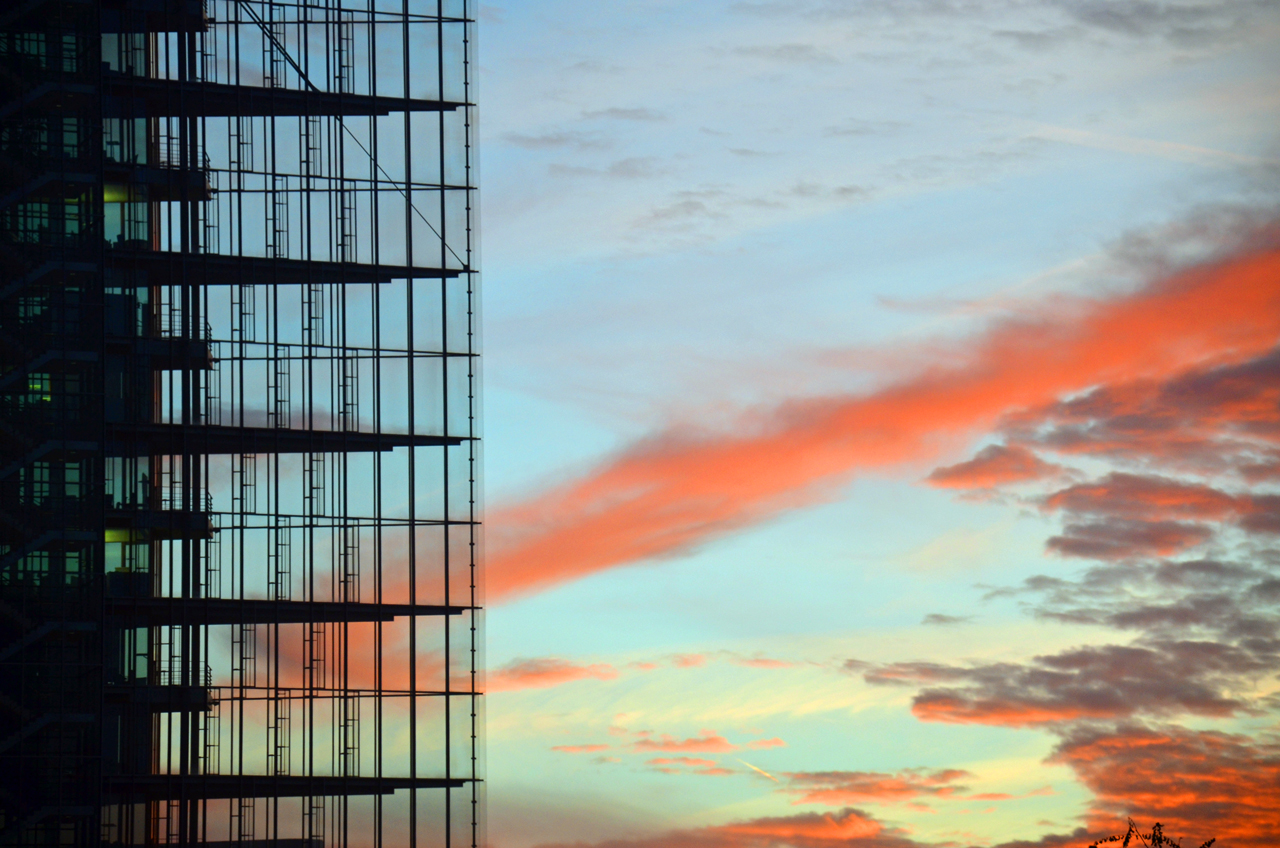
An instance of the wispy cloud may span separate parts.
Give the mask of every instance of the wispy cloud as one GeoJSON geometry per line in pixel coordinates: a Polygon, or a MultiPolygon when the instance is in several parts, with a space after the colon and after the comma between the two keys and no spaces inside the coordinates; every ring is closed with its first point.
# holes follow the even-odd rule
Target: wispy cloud
{"type": "Polygon", "coordinates": [[[856,771],[796,772],[785,773],[790,785],[781,791],[798,796],[793,804],[820,804],[830,806],[842,806],[867,803],[901,803],[925,797],[949,797],[967,789],[956,781],[973,776],[966,771],[954,769],[931,771],[919,769],[908,769],[894,774],[856,771]]]}
{"type": "Polygon", "coordinates": [[[707,657],[702,654],[677,654],[672,657],[672,662],[676,667],[685,668],[699,667],[705,665],[707,661],[707,657]]]}
{"type": "Polygon", "coordinates": [[[612,107],[603,109],[583,111],[583,117],[589,119],[606,119],[636,121],[660,121],[665,120],[665,116],[658,112],[644,108],[627,108],[612,107]]]}
{"type": "Polygon", "coordinates": [[[734,48],[732,52],[740,56],[764,59],[780,63],[814,65],[831,65],[838,64],[838,60],[832,55],[813,44],[805,43],[790,43],[786,44],[741,46],[734,48]]]}
{"type": "Polygon", "coordinates": [[[738,746],[734,745],[713,730],[702,730],[698,736],[681,740],[665,733],[655,738],[646,734],[631,745],[634,750],[640,752],[689,753],[724,753],[737,750],[738,746]]]}
{"type": "Polygon", "coordinates": [[[717,765],[717,761],[700,758],[688,757],[658,757],[647,760],[645,764],[652,765],[678,765],[708,767],[717,765]]]}
{"type": "Polygon", "coordinates": [[[630,179],[650,178],[665,173],[657,164],[657,157],[628,157],[614,162],[604,168],[594,168],[586,166],[554,163],[548,167],[548,173],[554,176],[581,177],[589,176],[598,177],[630,179]]]}
{"type": "Polygon", "coordinates": [[[1147,157],[1168,159],[1181,162],[1216,166],[1271,165],[1280,164],[1278,160],[1174,142],[1107,134],[1098,132],[1044,124],[1038,124],[1029,133],[1030,137],[1091,148],[1147,157]]]}
{"type": "Polygon", "coordinates": [[[520,133],[507,133],[502,136],[503,141],[514,146],[532,150],[555,150],[560,149],[589,150],[602,150],[612,147],[612,142],[599,134],[577,131],[557,131],[535,135],[520,133]]]}
{"type": "Polygon", "coordinates": [[[585,744],[581,745],[574,745],[552,746],[551,751],[574,754],[593,753],[607,750],[611,747],[606,744],[585,744]]]}
{"type": "Polygon", "coordinates": [[[487,688],[489,692],[511,691],[525,689],[546,688],[585,679],[610,680],[617,678],[618,671],[610,664],[580,664],[554,657],[531,659],[518,659],[488,674],[487,688]]]}
{"type": "Polygon", "coordinates": [[[748,747],[754,749],[766,749],[786,746],[786,742],[780,738],[774,737],[772,738],[755,740],[748,743],[748,747]]]}

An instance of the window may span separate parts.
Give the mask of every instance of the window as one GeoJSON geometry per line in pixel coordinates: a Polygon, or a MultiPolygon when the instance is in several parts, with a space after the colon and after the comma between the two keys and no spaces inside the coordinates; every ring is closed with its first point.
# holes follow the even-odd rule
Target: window
{"type": "Polygon", "coordinates": [[[63,34],[62,39],[62,71],[66,73],[74,73],[78,71],[79,67],[80,50],[77,37],[72,34],[63,34]]]}
{"type": "Polygon", "coordinates": [[[50,225],[50,205],[46,202],[18,203],[5,212],[5,225],[16,237],[18,241],[28,243],[47,243],[50,225]]]}
{"type": "Polygon", "coordinates": [[[82,494],[82,467],[80,462],[67,462],[64,467],[64,479],[65,493],[66,497],[78,499],[82,494]]]}
{"type": "Polygon", "coordinates": [[[18,56],[27,57],[35,60],[40,68],[47,68],[47,49],[44,33],[10,33],[7,38],[0,38],[0,55],[7,56],[18,56]]]}
{"type": "Polygon", "coordinates": [[[31,467],[21,469],[19,473],[19,499],[21,503],[39,506],[44,504],[51,492],[51,462],[34,462],[31,467]]]}
{"type": "Polygon", "coordinates": [[[74,117],[63,117],[62,122],[62,155],[69,158],[79,158],[81,141],[80,120],[74,117]]]}

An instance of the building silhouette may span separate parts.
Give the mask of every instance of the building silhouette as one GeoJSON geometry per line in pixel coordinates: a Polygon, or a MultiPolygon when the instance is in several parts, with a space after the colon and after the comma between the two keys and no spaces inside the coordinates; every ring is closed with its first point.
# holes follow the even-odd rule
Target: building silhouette
{"type": "Polygon", "coordinates": [[[477,276],[474,272],[472,2],[347,0],[8,0],[0,19],[0,845],[476,846],[483,842],[480,647],[477,276]]]}

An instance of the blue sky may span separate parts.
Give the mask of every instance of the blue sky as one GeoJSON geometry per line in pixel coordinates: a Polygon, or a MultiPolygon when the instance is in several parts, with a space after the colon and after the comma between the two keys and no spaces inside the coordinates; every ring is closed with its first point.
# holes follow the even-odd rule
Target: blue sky
{"type": "MultiPolygon", "coordinates": [[[[784,424],[811,402],[870,397],[966,359],[977,340],[1027,318],[1071,328],[1078,314],[1140,297],[1187,269],[1249,259],[1274,220],[1279,14],[1272,4],[1223,2],[831,2],[550,2],[480,8],[486,471],[492,585],[525,539],[555,531],[559,495],[679,436],[697,446],[784,424]]],[[[1063,451],[1022,438],[1053,471],[969,488],[926,484],[934,468],[966,462],[986,445],[1014,445],[1012,429],[984,420],[932,438],[913,455],[860,470],[832,468],[816,487],[779,488],[778,501],[648,556],[617,555],[519,593],[495,595],[488,611],[490,833],[499,848],[555,843],[737,841],[807,814],[834,816],[845,844],[988,844],[1060,834],[1155,809],[1088,770],[1081,749],[1150,732],[1202,745],[1218,731],[1261,747],[1276,729],[1274,665],[1205,683],[1249,708],[1213,709],[1187,700],[1072,720],[926,719],[930,681],[965,680],[1009,694],[1039,660],[1084,648],[1173,651],[1168,632],[1123,630],[1059,613],[1036,576],[1085,585],[1108,568],[1131,574],[1211,559],[1275,568],[1271,539],[1216,514],[1215,535],[1090,557],[1070,526],[1099,528],[1098,507],[1052,507],[1054,493],[1106,478],[1114,488],[1178,481],[1263,505],[1276,480],[1226,464],[1166,463],[1161,453],[1063,451]],[[883,685],[893,663],[932,663],[934,678],[896,668],[905,685],[883,685]],[[824,773],[830,802],[805,799],[824,773]]],[[[1265,358],[1276,332],[1267,346],[1201,348],[1144,376],[1165,381],[1265,358]]],[[[1198,630],[1179,639],[1239,648],[1232,635],[1198,630]]],[[[1053,396],[1079,398],[1107,384],[1082,377],[1053,396]]],[[[1223,828],[1186,810],[1165,816],[1188,827],[1223,828]]],[[[1186,512],[1147,519],[1146,530],[1188,518],[1186,512]]],[[[1256,466],[1270,445],[1262,436],[1246,452],[1256,466]]],[[[1114,513],[1126,532],[1138,533],[1133,512],[1114,513]]]]}

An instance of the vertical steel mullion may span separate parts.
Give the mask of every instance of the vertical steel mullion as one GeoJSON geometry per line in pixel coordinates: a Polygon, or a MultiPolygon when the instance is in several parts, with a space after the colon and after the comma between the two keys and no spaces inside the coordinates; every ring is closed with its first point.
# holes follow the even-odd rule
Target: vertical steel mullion
{"type": "MultiPolygon", "coordinates": [[[[408,101],[411,95],[410,40],[408,0],[402,0],[401,40],[402,96],[406,102],[402,124],[404,156],[404,189],[405,265],[413,267],[414,245],[412,222],[413,204],[412,179],[411,114],[408,101]]],[[[411,276],[406,281],[406,322],[408,430],[411,435],[417,435],[416,411],[414,282],[411,276]]],[[[409,539],[408,557],[409,603],[414,606],[417,601],[417,528],[416,451],[411,444],[408,450],[408,484],[409,496],[408,517],[409,539]]],[[[410,614],[409,619],[409,681],[410,777],[418,778],[417,702],[417,616],[410,614]]],[[[409,847],[418,848],[417,809],[418,789],[411,785],[409,817],[409,847]]]]}
{"type": "MultiPolygon", "coordinates": [[[[444,666],[443,678],[444,704],[444,769],[446,778],[453,778],[452,763],[451,616],[442,615],[444,666]]],[[[442,275],[440,280],[441,410],[442,431],[447,437],[450,433],[449,406],[449,386],[448,278],[442,275]]],[[[451,564],[450,485],[450,448],[446,445],[440,448],[442,455],[442,472],[443,591],[445,606],[451,604],[450,568],[451,564]]],[[[445,110],[437,111],[438,153],[440,268],[448,265],[446,169],[445,110]]],[[[444,72],[445,33],[443,19],[443,0],[436,1],[437,100],[445,101],[444,72]]],[[[445,785],[444,838],[445,848],[452,848],[452,788],[445,785]]],[[[406,173],[406,184],[411,181],[412,173],[406,173]]]]}
{"type": "MultiPolygon", "coordinates": [[[[179,684],[185,687],[194,685],[192,670],[196,661],[195,632],[183,616],[178,631],[180,673],[179,684]]],[[[179,774],[185,777],[193,774],[192,742],[194,735],[194,717],[190,711],[182,711],[178,716],[179,736],[178,740],[179,774]]],[[[193,290],[185,274],[179,288],[182,319],[176,335],[186,340],[194,337],[196,321],[193,290]]],[[[190,122],[186,114],[186,98],[179,93],[179,113],[176,120],[180,172],[185,174],[189,165],[190,122]]],[[[195,248],[191,242],[192,210],[185,184],[179,194],[178,211],[180,252],[188,254],[195,248]]],[[[181,579],[180,598],[194,598],[192,551],[191,540],[184,538],[179,542],[181,579]]],[[[184,779],[178,791],[178,832],[180,843],[188,842],[193,821],[191,799],[188,794],[188,783],[184,779]]],[[[184,438],[180,447],[181,465],[181,510],[189,513],[194,462],[184,438]]],[[[181,423],[185,428],[193,424],[191,402],[193,394],[192,375],[188,369],[182,369],[179,380],[180,387],[181,423]]],[[[188,59],[188,40],[180,33],[175,36],[178,80],[182,82],[190,81],[188,59]]]]}
{"type": "MultiPolygon", "coordinates": [[[[274,732],[268,730],[269,756],[273,761],[272,776],[281,774],[282,729],[289,733],[292,729],[280,721],[282,710],[280,702],[281,690],[281,625],[275,621],[269,627],[272,655],[269,674],[272,690],[268,728],[274,727],[274,732]]],[[[288,544],[281,544],[281,532],[291,535],[291,528],[281,520],[281,482],[280,453],[271,454],[271,492],[274,534],[276,597],[281,598],[285,590],[282,558],[288,544]]],[[[278,218],[280,206],[277,201],[278,179],[277,116],[270,114],[264,118],[268,146],[266,171],[270,187],[266,195],[274,228],[271,235],[273,256],[281,257],[278,235],[282,230],[278,218]]],[[[275,426],[280,427],[281,389],[280,370],[275,360],[281,356],[280,329],[280,285],[271,285],[269,293],[270,315],[268,335],[272,360],[270,367],[276,369],[276,391],[271,400],[276,409],[275,426]]],[[[268,839],[280,839],[280,800],[277,794],[268,799],[268,839]]],[[[268,4],[264,40],[273,35],[276,13],[274,4],[268,4]]],[[[274,57],[269,41],[264,46],[273,61],[274,57]]],[[[271,60],[265,70],[271,74],[271,60]]],[[[283,708],[291,714],[291,704],[283,708]]]]}
{"type": "MultiPolygon", "coordinates": [[[[384,622],[374,623],[374,676],[375,698],[374,723],[375,752],[374,777],[384,777],[384,622]]],[[[380,450],[373,457],[374,516],[375,520],[374,543],[374,600],[380,604],[384,602],[384,575],[383,458],[380,450]]],[[[372,365],[373,407],[373,428],[375,433],[382,433],[382,395],[381,381],[383,356],[382,343],[381,284],[375,281],[371,285],[372,345],[375,352],[372,365]]],[[[378,264],[381,258],[380,229],[380,210],[376,181],[372,184],[370,224],[371,262],[378,264]]],[[[377,37],[378,25],[370,23],[368,38],[369,91],[371,96],[377,96],[377,37]]],[[[384,848],[383,800],[381,795],[374,795],[374,819],[373,848],[384,848]]],[[[379,146],[377,118],[370,116],[370,176],[376,178],[376,159],[379,146]]],[[[374,19],[374,0],[367,0],[370,21],[374,19]]],[[[345,155],[341,172],[345,176],[345,155]]]]}
{"type": "Polygon", "coordinates": [[[464,114],[464,174],[466,242],[465,246],[467,293],[467,320],[468,436],[473,439],[468,446],[469,495],[468,524],[469,548],[469,611],[470,708],[471,848],[478,848],[481,836],[479,799],[478,748],[477,642],[478,636],[476,619],[478,603],[477,590],[477,469],[475,355],[475,290],[473,230],[471,123],[473,95],[471,86],[472,30],[469,0],[463,0],[462,12],[463,24],[463,90],[464,114]]]}
{"type": "MultiPolygon", "coordinates": [[[[235,188],[233,254],[245,255],[244,226],[245,164],[242,158],[245,126],[252,132],[253,118],[237,116],[229,120],[228,153],[237,170],[231,178],[235,188]],[[231,120],[235,121],[235,139],[230,138],[231,120]]],[[[250,632],[240,623],[239,628],[240,644],[237,662],[240,669],[239,687],[234,690],[239,696],[233,715],[239,715],[235,726],[233,775],[245,775],[245,747],[248,734],[248,694],[245,687],[255,681],[249,674],[250,650],[256,652],[256,626],[253,633],[254,643],[251,648],[245,644],[250,632]]],[[[243,297],[257,295],[239,289],[240,306],[229,319],[240,329],[237,368],[239,378],[234,396],[237,409],[236,424],[241,427],[245,426],[246,367],[247,353],[243,297]]],[[[249,465],[241,454],[241,507],[238,515],[233,513],[233,521],[238,518],[241,526],[237,533],[238,551],[239,599],[246,598],[248,535],[247,476],[249,465]]],[[[241,37],[242,18],[240,3],[226,0],[230,22],[228,81],[236,85],[242,84],[241,63],[242,44],[241,37]]],[[[242,798],[233,798],[228,803],[228,839],[235,840],[256,830],[256,806],[247,808],[242,798]],[[244,819],[246,810],[251,817],[247,828],[244,819]],[[232,820],[237,824],[235,832],[229,832],[232,820]]],[[[252,169],[252,148],[248,148],[251,156],[248,168],[252,169]]],[[[253,467],[256,487],[256,457],[253,467]]]]}
{"type": "MultiPolygon", "coordinates": [[[[305,429],[314,429],[315,384],[315,329],[318,325],[312,274],[308,272],[303,283],[301,312],[303,349],[303,412],[305,429]]],[[[303,571],[304,601],[315,601],[315,574],[317,506],[315,502],[316,482],[314,478],[316,463],[313,453],[304,453],[302,478],[305,528],[301,567],[303,571]]],[[[311,671],[304,683],[304,774],[315,775],[316,702],[318,695],[315,623],[309,620],[304,625],[304,663],[311,662],[311,671]],[[305,652],[309,642],[310,656],[305,652]]],[[[302,172],[300,197],[301,251],[302,260],[312,260],[311,217],[311,192],[318,163],[311,162],[311,123],[308,116],[299,116],[299,160],[302,172]]],[[[303,3],[297,15],[299,66],[310,77],[309,29],[310,9],[303,3]]],[[[314,797],[303,798],[302,822],[304,839],[310,837],[314,829],[314,797]]],[[[319,651],[323,652],[325,647],[322,635],[319,651]]]]}
{"type": "MultiPolygon", "coordinates": [[[[186,234],[189,255],[201,251],[201,201],[188,195],[189,189],[185,181],[179,197],[187,215],[186,234]]],[[[193,686],[204,686],[203,659],[205,651],[202,629],[197,623],[188,621],[189,632],[187,670],[193,686]]],[[[190,453],[185,456],[191,475],[184,482],[184,512],[191,514],[202,508],[197,494],[203,487],[203,455],[190,453]]],[[[188,738],[184,740],[192,775],[198,774],[207,717],[197,713],[184,711],[189,717],[187,728],[188,738]]],[[[183,131],[185,135],[181,156],[184,175],[198,168],[199,120],[194,115],[184,114],[183,131]]],[[[191,368],[182,368],[187,377],[186,420],[198,425],[205,414],[200,375],[191,368]]],[[[183,72],[188,80],[200,80],[196,32],[178,34],[183,72]]],[[[200,570],[202,541],[191,538],[184,541],[192,598],[203,596],[200,570]]],[[[186,338],[196,340],[203,336],[203,291],[188,283],[187,290],[191,310],[186,338]]],[[[193,842],[198,841],[200,822],[200,801],[197,793],[187,800],[187,828],[183,838],[193,842]]],[[[195,260],[184,256],[184,263],[193,264],[195,260]]],[[[183,450],[192,450],[194,446],[186,443],[183,450]]]]}
{"type": "MultiPolygon", "coordinates": [[[[346,737],[353,732],[350,712],[353,699],[350,693],[350,627],[345,622],[341,628],[343,702],[341,709],[342,733],[340,759],[342,774],[359,773],[358,767],[352,762],[346,750],[353,745],[359,750],[361,727],[354,724],[355,741],[346,737]]],[[[339,353],[338,391],[334,394],[339,404],[346,404],[345,390],[347,346],[349,341],[346,330],[347,306],[345,274],[340,274],[335,297],[335,321],[333,342],[339,353]]],[[[354,226],[354,222],[345,220],[345,162],[341,159],[334,161],[331,156],[330,167],[331,177],[329,182],[331,203],[335,195],[343,217],[338,238],[345,239],[349,227],[354,226]]],[[[341,508],[335,502],[335,512],[339,513],[346,528],[341,533],[348,534],[354,531],[350,528],[349,469],[348,455],[341,454],[341,488],[335,491],[335,500],[340,492],[341,508]]],[[[342,830],[338,838],[341,848],[347,848],[349,840],[350,803],[345,795],[340,801],[342,830]]],[[[348,540],[345,536],[337,539],[338,544],[337,559],[344,571],[343,579],[353,565],[344,561],[349,549],[348,540]]],[[[340,49],[343,40],[341,2],[334,2],[335,34],[340,49]]],[[[347,255],[340,249],[338,258],[343,261],[353,261],[356,257],[347,255]]],[[[358,428],[358,422],[345,421],[344,426],[358,428]]],[[[340,61],[335,75],[340,81],[342,70],[340,61]]],[[[356,529],[356,543],[358,557],[359,533],[356,529]]],[[[329,218],[332,223],[335,219],[331,208],[329,218]]],[[[326,56],[333,56],[333,50],[326,50],[326,56]]],[[[335,476],[339,469],[339,463],[335,461],[335,476]]],[[[341,125],[340,115],[335,122],[341,125]]],[[[326,26],[326,40],[330,31],[326,26]]],[[[340,128],[337,133],[340,139],[342,132],[340,128]]],[[[358,382],[352,389],[358,391],[358,382]]],[[[340,413],[340,417],[346,413],[344,408],[340,413]]],[[[344,591],[344,600],[350,599],[344,591]]],[[[343,90],[340,83],[337,88],[343,90]]]]}
{"type": "MultiPolygon", "coordinates": [[[[210,174],[205,168],[208,144],[208,119],[202,114],[193,122],[196,141],[192,151],[197,156],[194,166],[208,185],[210,174]]],[[[198,77],[204,81],[216,76],[216,69],[211,69],[208,62],[209,50],[207,39],[212,38],[215,52],[217,43],[215,30],[210,33],[195,33],[192,40],[199,60],[197,67],[198,77]]],[[[209,760],[211,751],[220,758],[220,739],[218,748],[211,748],[210,739],[213,729],[214,715],[210,712],[202,716],[202,737],[199,743],[203,764],[200,773],[209,775],[211,768],[209,760]]],[[[199,250],[203,257],[216,250],[218,246],[209,243],[210,234],[209,217],[214,213],[211,193],[202,204],[198,233],[200,237],[199,250]]],[[[208,408],[211,396],[209,388],[211,381],[220,380],[220,374],[212,370],[200,373],[204,385],[201,392],[202,416],[205,423],[221,422],[221,409],[216,412],[208,408]]],[[[211,539],[197,542],[203,552],[203,580],[209,584],[214,569],[221,569],[221,561],[213,562],[215,550],[211,539]]],[[[204,798],[199,801],[197,841],[208,841],[209,800],[204,798]]],[[[209,290],[206,285],[201,291],[201,314],[205,324],[211,325],[210,317],[209,290]]],[[[208,627],[202,629],[202,666],[208,666],[209,642],[208,627]]],[[[204,455],[200,470],[202,486],[209,480],[209,455],[204,455]]],[[[207,499],[201,497],[198,511],[205,512],[207,499]]],[[[208,597],[213,586],[205,585],[200,593],[208,597]]],[[[208,259],[198,259],[204,266],[208,267],[208,259]]],[[[217,733],[221,732],[219,711],[217,733]]],[[[211,769],[218,770],[220,764],[214,763],[211,769]]],[[[216,395],[220,404],[221,390],[216,395]]],[[[207,269],[204,279],[208,280],[207,269]]]]}

